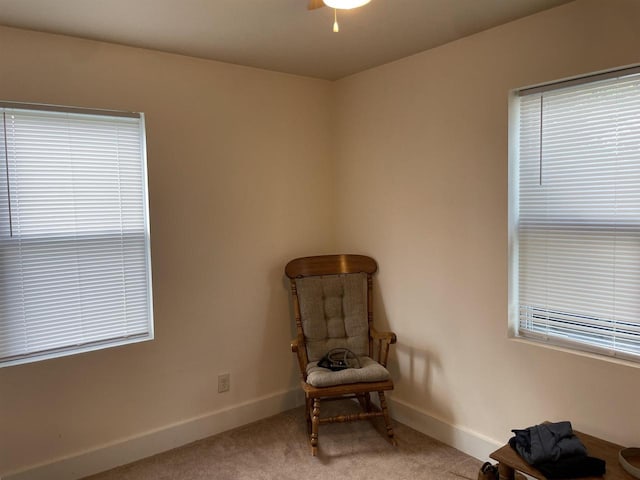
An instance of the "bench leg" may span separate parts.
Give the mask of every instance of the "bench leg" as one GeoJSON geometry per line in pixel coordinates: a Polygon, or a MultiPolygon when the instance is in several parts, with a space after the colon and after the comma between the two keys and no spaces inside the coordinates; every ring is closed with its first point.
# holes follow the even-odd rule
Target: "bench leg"
{"type": "Polygon", "coordinates": [[[498,463],[499,480],[514,480],[515,478],[515,472],[513,468],[509,466],[502,463],[498,463]]]}

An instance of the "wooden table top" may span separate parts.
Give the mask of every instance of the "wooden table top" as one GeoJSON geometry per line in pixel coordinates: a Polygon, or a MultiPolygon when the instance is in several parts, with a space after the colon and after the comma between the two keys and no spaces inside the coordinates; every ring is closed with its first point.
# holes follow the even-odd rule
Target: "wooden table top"
{"type": "MultiPolygon", "coordinates": [[[[596,457],[605,460],[606,464],[606,472],[604,476],[600,477],[584,477],[580,480],[637,480],[623,469],[618,460],[618,453],[624,447],[606,441],[574,430],[574,432],[586,447],[589,456],[596,457]]],[[[536,478],[542,480],[547,480],[542,473],[530,465],[513,449],[507,444],[491,454],[490,458],[536,478]]]]}

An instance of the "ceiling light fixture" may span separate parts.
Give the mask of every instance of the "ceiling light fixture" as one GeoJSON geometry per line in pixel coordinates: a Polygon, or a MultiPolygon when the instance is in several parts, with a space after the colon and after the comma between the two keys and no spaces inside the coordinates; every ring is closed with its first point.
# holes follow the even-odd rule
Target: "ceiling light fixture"
{"type": "MultiPolygon", "coordinates": [[[[325,5],[330,7],[334,9],[334,15],[333,32],[338,34],[339,30],[339,25],[337,19],[337,10],[340,9],[342,10],[358,8],[370,3],[371,0],[321,0],[325,5]]],[[[317,8],[323,5],[316,0],[311,0],[310,4],[309,9],[313,9],[317,8]]]]}
{"type": "Polygon", "coordinates": [[[365,5],[372,0],[323,0],[324,4],[332,8],[337,9],[351,9],[360,7],[365,5]]]}

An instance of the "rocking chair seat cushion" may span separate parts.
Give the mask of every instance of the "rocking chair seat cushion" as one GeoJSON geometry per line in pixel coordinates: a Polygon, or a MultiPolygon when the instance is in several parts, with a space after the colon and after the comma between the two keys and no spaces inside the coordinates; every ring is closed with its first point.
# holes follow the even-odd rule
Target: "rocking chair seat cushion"
{"type": "Polygon", "coordinates": [[[356,369],[350,368],[338,371],[332,371],[325,368],[319,367],[317,361],[311,362],[307,365],[307,377],[306,382],[314,387],[326,387],[347,384],[369,382],[376,382],[388,380],[391,376],[386,368],[366,355],[359,358],[361,368],[356,369]]]}

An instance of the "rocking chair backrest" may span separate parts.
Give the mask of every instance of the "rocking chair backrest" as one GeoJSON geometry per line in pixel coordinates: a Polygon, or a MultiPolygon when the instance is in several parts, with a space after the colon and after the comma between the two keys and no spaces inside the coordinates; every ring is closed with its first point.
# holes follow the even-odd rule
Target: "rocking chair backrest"
{"type": "Polygon", "coordinates": [[[323,256],[299,258],[288,263],[285,269],[286,274],[290,279],[298,338],[298,342],[305,347],[307,362],[318,360],[331,349],[341,347],[350,349],[357,355],[371,355],[372,346],[369,333],[372,320],[372,275],[377,269],[377,264],[372,258],[358,255],[328,255],[323,256]]]}

